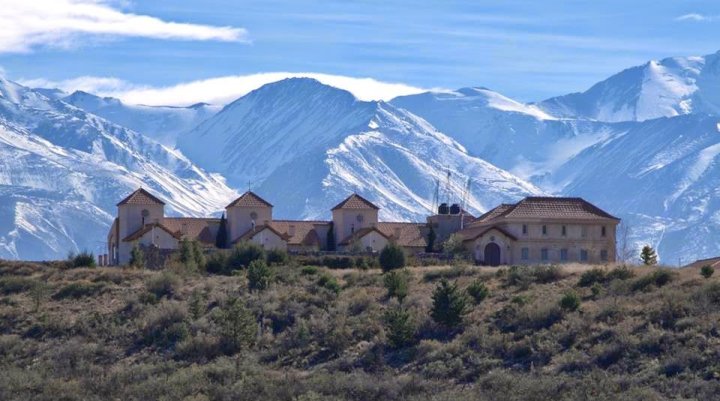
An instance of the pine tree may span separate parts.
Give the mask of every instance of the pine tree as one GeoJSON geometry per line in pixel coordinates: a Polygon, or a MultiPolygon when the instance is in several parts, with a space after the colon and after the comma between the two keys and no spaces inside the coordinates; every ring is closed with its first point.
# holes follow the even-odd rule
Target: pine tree
{"type": "Polygon", "coordinates": [[[216,238],[216,247],[220,249],[227,249],[227,224],[224,212],[221,217],[216,238]]]}
{"type": "Polygon", "coordinates": [[[412,315],[406,310],[401,307],[389,310],[385,314],[384,319],[386,334],[389,344],[394,348],[399,349],[411,344],[414,342],[416,331],[415,325],[413,321],[412,315]]]}
{"type": "Polygon", "coordinates": [[[456,284],[450,284],[444,277],[435,289],[432,296],[433,304],[431,312],[431,316],[434,321],[450,329],[457,327],[462,323],[464,314],[468,313],[467,306],[467,301],[463,294],[458,289],[456,284]]]}
{"type": "Polygon", "coordinates": [[[430,225],[430,230],[428,234],[428,238],[427,245],[425,251],[427,253],[432,253],[434,250],[436,238],[436,234],[432,225],[430,225]]]}
{"type": "Polygon", "coordinates": [[[656,265],[657,263],[657,256],[655,251],[651,246],[647,245],[645,245],[642,249],[640,258],[645,265],[656,265]]]}
{"type": "Polygon", "coordinates": [[[130,266],[137,268],[141,268],[145,266],[144,254],[142,250],[143,249],[140,249],[138,245],[136,245],[132,248],[131,252],[130,263],[129,261],[130,266]]]}
{"type": "Polygon", "coordinates": [[[334,233],[334,225],[331,221],[330,226],[327,235],[326,242],[327,240],[327,251],[328,251],[332,252],[336,250],[335,238],[334,233]]]}

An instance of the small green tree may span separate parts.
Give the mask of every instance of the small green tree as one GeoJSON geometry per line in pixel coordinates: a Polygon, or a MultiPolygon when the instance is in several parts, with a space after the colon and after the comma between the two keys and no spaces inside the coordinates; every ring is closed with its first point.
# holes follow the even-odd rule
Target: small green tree
{"type": "Polygon", "coordinates": [[[466,291],[470,297],[472,297],[475,303],[478,304],[488,297],[489,293],[489,290],[485,284],[479,279],[477,279],[470,284],[467,288],[466,291]]]}
{"type": "Polygon", "coordinates": [[[136,244],[132,247],[129,264],[131,267],[138,268],[143,268],[145,265],[144,254],[141,248],[136,244]]]}
{"type": "Polygon", "coordinates": [[[458,289],[456,284],[450,284],[447,279],[443,278],[433,292],[432,298],[433,302],[431,316],[434,321],[450,329],[458,327],[463,322],[463,317],[467,312],[467,302],[465,297],[458,289]]]}
{"type": "Polygon", "coordinates": [[[442,248],[444,253],[448,256],[456,257],[465,254],[465,249],[463,243],[463,239],[460,235],[456,234],[451,234],[448,238],[443,244],[442,248]]]}
{"type": "Polygon", "coordinates": [[[581,301],[579,295],[573,291],[567,291],[564,295],[559,302],[560,307],[564,310],[569,311],[575,311],[579,308],[581,301]]]}
{"type": "Polygon", "coordinates": [[[186,269],[192,271],[197,270],[197,264],[195,259],[193,247],[191,243],[188,239],[184,238],[180,241],[180,247],[178,259],[184,265],[186,269]]]}
{"type": "Polygon", "coordinates": [[[266,258],[265,250],[258,244],[247,242],[240,242],[233,250],[228,258],[228,272],[242,268],[247,268],[253,260],[265,260],[266,258]]]}
{"type": "Polygon", "coordinates": [[[656,265],[657,263],[657,256],[655,251],[651,246],[647,245],[646,245],[642,248],[640,257],[643,264],[648,265],[656,265]]]}
{"type": "Polygon", "coordinates": [[[334,229],[334,223],[330,222],[328,231],[326,237],[327,247],[327,251],[333,252],[336,251],[336,247],[334,229]]]}
{"type": "Polygon", "coordinates": [[[248,277],[248,285],[251,290],[261,291],[267,289],[270,285],[273,279],[273,273],[271,269],[264,260],[259,259],[251,262],[248,268],[247,279],[248,277]]]}
{"type": "Polygon", "coordinates": [[[398,349],[402,348],[413,343],[415,338],[416,330],[415,324],[410,313],[406,310],[400,307],[398,307],[387,311],[384,316],[384,320],[387,339],[391,347],[398,349]]]}
{"type": "Polygon", "coordinates": [[[71,268],[86,267],[96,267],[96,262],[94,254],[85,250],[77,254],[70,253],[68,257],[69,264],[71,268]]]}
{"type": "Polygon", "coordinates": [[[401,303],[408,294],[408,276],[407,272],[403,271],[391,271],[386,273],[385,273],[383,281],[384,281],[384,285],[388,292],[388,297],[396,297],[401,303]]]}
{"type": "Polygon", "coordinates": [[[379,257],[379,262],[382,270],[386,272],[392,270],[402,268],[405,266],[405,253],[403,248],[395,243],[391,242],[386,245],[381,251],[379,257]]]}
{"type": "Polygon", "coordinates": [[[700,268],[700,273],[705,279],[709,279],[714,273],[715,269],[710,265],[705,265],[700,268]]]}
{"type": "Polygon", "coordinates": [[[275,248],[277,249],[272,249],[267,252],[266,258],[269,265],[284,265],[288,263],[289,259],[289,256],[286,250],[275,248]]]}
{"type": "Polygon", "coordinates": [[[226,249],[228,245],[227,242],[227,224],[224,212],[221,217],[216,238],[215,244],[217,248],[222,249],[226,249]]]}
{"type": "Polygon", "coordinates": [[[428,233],[427,244],[425,250],[426,253],[430,253],[434,252],[435,243],[436,239],[436,234],[432,225],[430,225],[430,228],[428,233]]]}
{"type": "Polygon", "coordinates": [[[257,335],[257,324],[255,316],[244,306],[239,298],[230,297],[216,315],[215,319],[220,329],[221,338],[228,352],[233,353],[245,348],[252,346],[255,342],[257,335]]]}

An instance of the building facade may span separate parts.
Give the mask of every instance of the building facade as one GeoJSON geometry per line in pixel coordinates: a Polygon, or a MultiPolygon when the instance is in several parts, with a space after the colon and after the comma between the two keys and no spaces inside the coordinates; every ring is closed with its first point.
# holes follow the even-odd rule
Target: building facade
{"type": "MultiPolygon", "coordinates": [[[[437,214],[428,217],[425,223],[393,222],[379,222],[379,207],[357,194],[353,194],[331,209],[332,219],[328,221],[273,220],[273,205],[249,190],[225,207],[225,227],[228,246],[244,241],[255,243],[267,249],[281,249],[293,252],[339,251],[344,252],[378,252],[389,243],[396,243],[412,253],[427,252],[431,236],[435,238],[433,250],[441,250],[441,244],[452,235],[458,235],[476,262],[489,265],[514,264],[563,263],[569,262],[590,263],[614,262],[615,258],[615,232],[619,220],[580,198],[527,198],[513,205],[501,205],[476,219],[456,205],[449,207],[441,204],[437,214]]],[[[108,234],[108,261],[112,266],[129,264],[132,249],[136,246],[153,247],[163,250],[177,249],[183,239],[197,240],[203,247],[214,248],[219,230],[223,227],[219,218],[199,218],[165,217],[163,201],[141,188],[118,203],[118,214],[108,234]]]]}

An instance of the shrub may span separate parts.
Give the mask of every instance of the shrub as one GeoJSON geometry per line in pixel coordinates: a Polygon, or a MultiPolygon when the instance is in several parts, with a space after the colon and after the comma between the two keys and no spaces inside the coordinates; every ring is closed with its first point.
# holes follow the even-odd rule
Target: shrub
{"type": "Polygon", "coordinates": [[[715,270],[712,266],[708,265],[703,265],[700,270],[700,274],[706,279],[708,279],[713,275],[715,270]]]}
{"type": "Polygon", "coordinates": [[[96,262],[94,254],[87,251],[83,251],[78,254],[71,253],[68,258],[69,260],[69,264],[71,268],[86,267],[96,267],[96,262]]]}
{"type": "Polygon", "coordinates": [[[592,297],[593,299],[597,299],[601,293],[603,288],[600,283],[596,283],[592,285],[591,290],[592,297]]]}
{"type": "Polygon", "coordinates": [[[241,349],[252,346],[255,342],[257,335],[257,324],[255,316],[244,306],[239,298],[233,297],[228,299],[223,306],[215,316],[215,320],[220,328],[221,338],[228,352],[234,353],[241,349]]]}
{"type": "Polygon", "coordinates": [[[579,307],[581,302],[578,294],[573,291],[569,291],[564,294],[559,303],[560,307],[564,310],[569,311],[576,311],[579,307]]]}
{"type": "Polygon", "coordinates": [[[582,274],[578,283],[578,286],[583,287],[589,287],[596,283],[601,283],[606,281],[606,275],[604,270],[596,267],[590,270],[586,271],[582,274]]]}
{"type": "Polygon", "coordinates": [[[228,257],[226,252],[218,251],[219,252],[214,252],[207,258],[205,270],[209,273],[216,274],[227,274],[228,257]]]}
{"type": "Polygon", "coordinates": [[[185,238],[180,241],[179,261],[183,264],[185,268],[191,271],[204,270],[206,263],[205,257],[199,242],[195,240],[191,241],[185,238]]]}
{"type": "Polygon", "coordinates": [[[609,282],[615,280],[626,280],[634,277],[635,273],[626,266],[624,264],[623,266],[617,267],[613,269],[607,274],[606,279],[609,282]]]}
{"type": "Polygon", "coordinates": [[[264,260],[254,260],[249,264],[247,276],[248,281],[248,285],[251,290],[256,290],[261,291],[269,288],[273,278],[273,273],[270,267],[266,264],[264,260]]]}
{"type": "Polygon", "coordinates": [[[335,277],[327,273],[325,273],[319,277],[317,283],[319,286],[329,290],[337,294],[340,292],[340,286],[337,281],[335,277]]]}
{"type": "Polygon", "coordinates": [[[405,309],[399,307],[387,311],[384,316],[384,320],[387,339],[391,347],[397,349],[410,345],[414,342],[416,330],[411,314],[405,309]]]}
{"type": "Polygon", "coordinates": [[[433,302],[431,313],[432,319],[436,322],[447,328],[454,328],[460,325],[463,321],[463,317],[467,312],[467,305],[465,297],[458,289],[456,284],[450,284],[446,279],[442,279],[439,284],[435,289],[432,296],[433,302]]]}
{"type": "Polygon", "coordinates": [[[170,348],[187,337],[188,331],[185,321],[187,313],[180,305],[166,302],[163,302],[148,312],[142,321],[140,327],[141,339],[141,343],[147,345],[153,345],[164,348],[170,348]]]}
{"type": "Polygon", "coordinates": [[[489,293],[489,290],[485,284],[481,280],[477,279],[468,286],[466,290],[469,296],[474,300],[475,304],[481,303],[484,299],[488,297],[489,293]]]}
{"type": "Polygon", "coordinates": [[[103,283],[79,282],[74,282],[65,286],[55,293],[52,298],[58,300],[68,298],[75,298],[75,299],[98,294],[104,290],[105,286],[103,283]]]}
{"type": "Polygon", "coordinates": [[[465,248],[463,244],[463,240],[462,236],[455,234],[451,234],[447,239],[442,245],[443,252],[449,256],[454,256],[452,257],[463,255],[465,252],[465,248]]]}
{"type": "Polygon", "coordinates": [[[267,252],[266,258],[267,260],[267,264],[272,265],[283,265],[287,264],[289,260],[289,256],[287,252],[281,249],[272,249],[267,252]]]}
{"type": "Polygon", "coordinates": [[[314,266],[303,266],[301,270],[301,274],[306,275],[312,275],[317,274],[319,270],[318,267],[314,266]]]}
{"type": "Polygon", "coordinates": [[[0,278],[0,293],[6,295],[23,292],[32,289],[35,284],[36,286],[36,281],[30,278],[21,277],[13,276],[8,277],[4,277],[0,278]]]}
{"type": "Polygon", "coordinates": [[[145,285],[148,292],[152,294],[158,299],[165,297],[171,298],[175,294],[180,283],[179,278],[174,274],[167,272],[160,273],[162,274],[155,275],[146,281],[145,285]]]}
{"type": "Polygon", "coordinates": [[[405,298],[408,294],[408,276],[407,272],[403,271],[402,272],[396,271],[392,271],[385,273],[383,281],[384,285],[388,292],[388,297],[396,297],[400,303],[405,298]]]}
{"type": "Polygon", "coordinates": [[[563,271],[559,266],[555,265],[549,265],[547,266],[538,266],[534,268],[532,272],[535,279],[535,282],[544,284],[553,282],[562,279],[563,275],[563,271]]]}
{"type": "Polygon", "coordinates": [[[402,268],[405,266],[405,254],[404,249],[400,246],[393,243],[389,243],[382,249],[379,256],[379,260],[381,268],[386,272],[392,270],[402,268]]]}
{"type": "Polygon", "coordinates": [[[661,287],[667,284],[672,281],[673,277],[672,273],[667,270],[657,270],[640,278],[633,282],[631,286],[631,291],[644,291],[648,290],[650,286],[661,287]]]}
{"type": "Polygon", "coordinates": [[[531,268],[527,266],[511,266],[506,275],[505,280],[505,286],[517,286],[522,289],[528,289],[531,283],[535,280],[534,275],[531,268]]]}
{"type": "Polygon", "coordinates": [[[142,250],[138,245],[134,245],[131,251],[130,259],[129,264],[131,267],[138,268],[144,268],[145,264],[144,254],[142,250]]]}
{"type": "Polygon", "coordinates": [[[226,271],[230,272],[242,268],[247,268],[253,260],[265,260],[265,250],[260,246],[254,243],[246,242],[240,242],[232,251],[228,258],[228,263],[226,271]]]}

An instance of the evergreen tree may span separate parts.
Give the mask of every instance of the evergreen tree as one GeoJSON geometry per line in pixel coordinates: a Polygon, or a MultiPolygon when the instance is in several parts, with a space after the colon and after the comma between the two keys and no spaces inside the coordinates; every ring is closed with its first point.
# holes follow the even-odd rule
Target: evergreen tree
{"type": "Polygon", "coordinates": [[[273,274],[272,270],[263,259],[259,259],[251,262],[248,268],[247,279],[248,277],[248,285],[251,290],[256,290],[260,291],[268,289],[273,279],[273,274]]]}
{"type": "Polygon", "coordinates": [[[386,334],[389,344],[396,349],[402,348],[413,343],[415,339],[416,329],[411,314],[405,309],[399,307],[394,309],[388,310],[385,314],[384,319],[386,334]]]}
{"type": "Polygon", "coordinates": [[[428,238],[427,245],[425,251],[427,253],[432,253],[434,250],[436,238],[436,234],[432,225],[430,225],[430,230],[428,234],[428,238]]]}
{"type": "Polygon", "coordinates": [[[143,251],[139,247],[138,245],[134,245],[131,251],[131,255],[129,263],[131,267],[139,268],[143,268],[145,264],[144,255],[143,251]]]}
{"type": "Polygon", "coordinates": [[[462,323],[464,315],[468,312],[467,307],[467,301],[463,294],[458,289],[456,284],[450,284],[444,277],[435,289],[432,296],[433,304],[431,312],[431,316],[434,321],[450,329],[458,327],[462,323]]]}
{"type": "Polygon", "coordinates": [[[227,224],[224,212],[221,217],[216,238],[216,242],[215,244],[217,248],[222,249],[227,249],[227,224]]]}
{"type": "Polygon", "coordinates": [[[326,237],[327,247],[327,251],[333,252],[336,250],[336,246],[334,232],[334,224],[330,221],[329,229],[327,233],[327,239],[326,237]]]}
{"type": "Polygon", "coordinates": [[[386,245],[381,251],[379,257],[379,262],[382,269],[385,272],[396,269],[403,268],[406,262],[405,257],[404,249],[400,246],[396,244],[391,242],[386,245]]]}
{"type": "Polygon", "coordinates": [[[656,265],[657,263],[657,256],[655,251],[651,246],[647,245],[645,245],[642,249],[640,258],[645,265],[656,265]]]}

